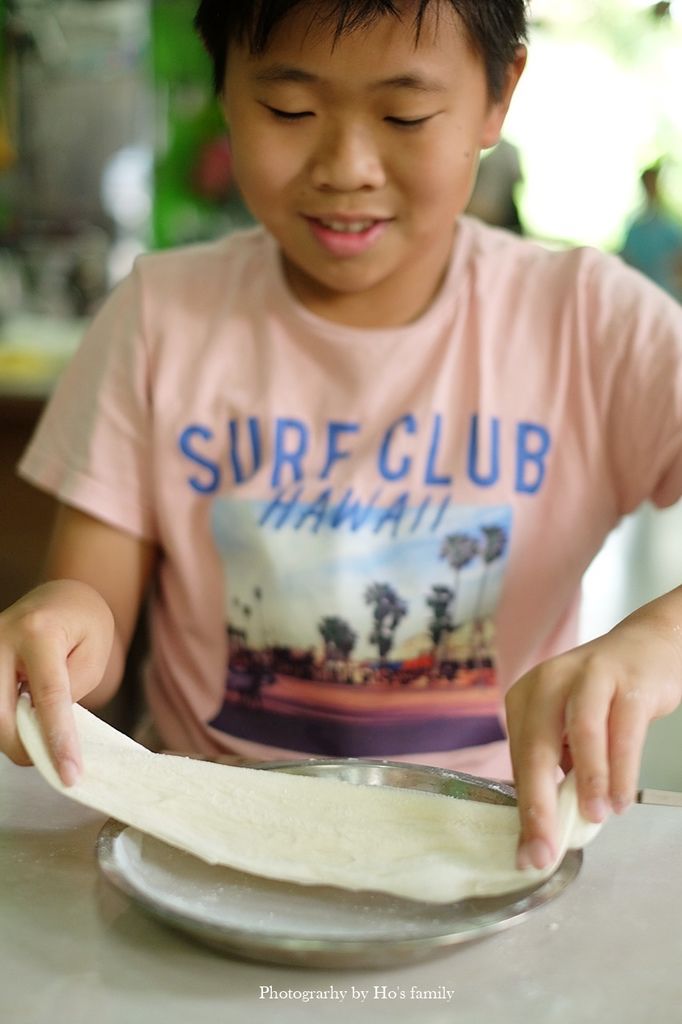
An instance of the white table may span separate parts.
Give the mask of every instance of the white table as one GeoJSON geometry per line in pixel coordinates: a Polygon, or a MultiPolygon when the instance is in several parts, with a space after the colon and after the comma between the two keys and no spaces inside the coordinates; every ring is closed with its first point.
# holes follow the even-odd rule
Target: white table
{"type": "Polygon", "coordinates": [[[612,819],[587,851],[580,877],[557,899],[506,932],[452,951],[445,957],[390,971],[322,971],[277,967],[227,959],[159,925],[100,880],[93,847],[104,818],[52,792],[33,769],[18,769],[0,755],[0,1021],[12,1024],[260,1024],[264,1022],[414,1022],[438,1024],[677,1024],[682,1020],[682,808],[637,806],[621,819],[612,819]],[[260,993],[267,985],[282,998],[260,993]]]}

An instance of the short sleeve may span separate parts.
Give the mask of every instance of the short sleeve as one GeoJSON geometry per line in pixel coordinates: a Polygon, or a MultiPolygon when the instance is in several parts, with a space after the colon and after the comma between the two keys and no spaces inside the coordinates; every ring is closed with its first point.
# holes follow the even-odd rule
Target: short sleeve
{"type": "Polygon", "coordinates": [[[64,371],[20,463],[19,472],[23,478],[66,503],[138,537],[153,540],[155,536],[151,442],[152,434],[152,406],[139,274],[136,270],[114,290],[97,314],[71,362],[64,371]]]}
{"type": "Polygon", "coordinates": [[[682,496],[682,306],[638,272],[628,267],[617,257],[598,257],[591,267],[587,316],[596,361],[593,369],[604,432],[603,438],[617,491],[621,514],[627,514],[648,499],[660,507],[670,506],[682,496]]]}

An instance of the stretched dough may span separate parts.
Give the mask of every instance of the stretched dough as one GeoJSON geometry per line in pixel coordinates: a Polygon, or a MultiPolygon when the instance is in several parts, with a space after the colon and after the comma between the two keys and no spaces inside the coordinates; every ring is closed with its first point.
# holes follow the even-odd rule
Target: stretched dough
{"type": "Polygon", "coordinates": [[[454,799],[443,795],[395,788],[351,784],[344,781],[221,765],[177,756],[153,754],[77,705],[73,708],[83,755],[84,770],[77,784],[67,789],[60,781],[43,740],[38,720],[27,695],[18,701],[17,720],[21,739],[39,771],[54,788],[67,796],[209,862],[272,878],[304,884],[334,885],[353,890],[374,890],[431,903],[448,903],[474,896],[496,895],[530,887],[551,875],[569,847],[583,844],[596,829],[584,823],[578,813],[575,786],[569,775],[559,794],[560,850],[556,863],[545,870],[517,871],[514,860],[520,825],[516,807],[454,799]]]}

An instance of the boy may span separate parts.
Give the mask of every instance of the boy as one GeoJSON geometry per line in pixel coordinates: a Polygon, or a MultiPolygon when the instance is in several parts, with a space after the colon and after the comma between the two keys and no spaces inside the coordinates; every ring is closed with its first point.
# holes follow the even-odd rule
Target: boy
{"type": "Polygon", "coordinates": [[[435,0],[257,3],[203,0],[196,22],[214,61],[216,85],[230,126],[236,173],[248,205],[264,227],[211,245],[145,257],[105,306],[67,373],[21,468],[28,478],[57,494],[62,503],[44,584],[6,612],[2,623],[2,750],[22,759],[13,723],[17,678],[28,682],[65,782],[79,769],[69,702],[101,703],[115,691],[143,592],[153,578],[148,703],[166,747],[263,756],[329,755],[407,758],[498,776],[509,773],[500,709],[507,688],[510,738],[523,824],[519,864],[544,866],[553,850],[556,767],[573,759],[584,814],[595,821],[632,800],[645,727],[651,718],[674,710],[682,690],[682,588],[643,609],[601,640],[571,652],[581,575],[617,519],[647,498],[669,505],[682,494],[682,321],[679,308],[641,277],[595,252],[556,254],[460,217],[471,192],[480,150],[495,144],[525,60],[523,0],[435,0]]]}

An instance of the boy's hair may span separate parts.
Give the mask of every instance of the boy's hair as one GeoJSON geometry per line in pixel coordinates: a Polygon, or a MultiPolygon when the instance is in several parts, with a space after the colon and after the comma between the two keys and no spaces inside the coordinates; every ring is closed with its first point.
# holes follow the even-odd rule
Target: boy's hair
{"type": "MultiPolygon", "coordinates": [[[[217,93],[222,91],[225,75],[228,46],[233,42],[246,42],[253,54],[265,52],[272,32],[278,23],[296,7],[311,6],[317,18],[322,7],[324,20],[335,25],[336,39],[364,25],[369,25],[385,15],[400,17],[404,3],[399,0],[201,0],[194,23],[212,60],[214,86],[217,93]]],[[[489,91],[492,97],[499,98],[502,92],[507,68],[513,61],[517,47],[525,40],[527,31],[527,0],[439,0],[445,4],[449,3],[462,20],[472,45],[484,61],[489,91]]],[[[415,29],[417,37],[427,8],[437,0],[414,0],[415,14],[415,29]]]]}

